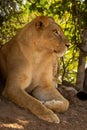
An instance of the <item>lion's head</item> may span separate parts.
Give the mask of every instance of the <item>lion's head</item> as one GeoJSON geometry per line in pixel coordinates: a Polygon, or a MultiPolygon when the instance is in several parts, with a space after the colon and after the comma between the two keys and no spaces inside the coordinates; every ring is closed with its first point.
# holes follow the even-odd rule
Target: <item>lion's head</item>
{"type": "Polygon", "coordinates": [[[69,44],[66,38],[63,33],[62,29],[61,28],[52,18],[44,16],[39,16],[35,18],[31,23],[27,24],[28,25],[24,28],[25,30],[25,35],[23,30],[23,36],[20,37],[23,38],[21,37],[25,38],[24,41],[26,41],[26,38],[27,40],[26,44],[27,42],[27,45],[29,41],[29,44],[35,45],[38,49],[46,50],[51,52],[55,52],[59,58],[60,57],[63,56],[63,55],[66,51],[69,44]],[[27,37],[28,38],[29,38],[28,40],[27,37]],[[30,42],[31,40],[31,44],[30,42]]]}

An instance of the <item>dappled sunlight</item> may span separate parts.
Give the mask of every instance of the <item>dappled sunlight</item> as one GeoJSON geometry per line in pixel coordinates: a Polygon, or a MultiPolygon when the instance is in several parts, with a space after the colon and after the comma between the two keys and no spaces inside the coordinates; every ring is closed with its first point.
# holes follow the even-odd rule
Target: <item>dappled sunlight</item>
{"type": "Polygon", "coordinates": [[[15,123],[6,123],[0,122],[0,128],[4,128],[2,127],[6,128],[10,128],[20,130],[24,130],[24,127],[22,125],[15,123]]]}

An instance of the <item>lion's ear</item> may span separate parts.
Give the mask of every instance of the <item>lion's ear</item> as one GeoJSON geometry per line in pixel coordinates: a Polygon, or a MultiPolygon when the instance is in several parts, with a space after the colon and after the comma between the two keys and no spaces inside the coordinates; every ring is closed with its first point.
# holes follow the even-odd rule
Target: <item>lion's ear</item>
{"type": "Polygon", "coordinates": [[[49,21],[48,17],[44,16],[40,16],[36,18],[36,20],[35,25],[37,29],[42,29],[48,26],[49,25],[49,21]]]}

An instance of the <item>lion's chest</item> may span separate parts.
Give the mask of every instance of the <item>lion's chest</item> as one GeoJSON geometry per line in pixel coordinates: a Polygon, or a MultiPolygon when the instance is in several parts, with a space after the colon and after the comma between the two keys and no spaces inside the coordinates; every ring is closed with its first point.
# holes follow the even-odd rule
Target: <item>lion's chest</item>
{"type": "Polygon", "coordinates": [[[55,81],[53,82],[57,82],[58,75],[59,71],[58,61],[56,56],[54,55],[47,57],[46,56],[41,58],[39,61],[39,59],[35,61],[37,62],[34,61],[33,66],[33,82],[36,84],[38,84],[47,80],[50,80],[48,79],[55,81]]]}
{"type": "Polygon", "coordinates": [[[53,67],[52,73],[53,71],[53,78],[54,82],[57,82],[59,73],[59,65],[57,56],[54,55],[53,60],[52,69],[53,67]]]}

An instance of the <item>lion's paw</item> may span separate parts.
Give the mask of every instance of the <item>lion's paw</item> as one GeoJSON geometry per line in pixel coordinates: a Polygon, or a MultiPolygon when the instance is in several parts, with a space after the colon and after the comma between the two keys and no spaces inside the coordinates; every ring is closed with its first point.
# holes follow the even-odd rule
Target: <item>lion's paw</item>
{"type": "Polygon", "coordinates": [[[51,115],[47,117],[49,123],[50,122],[59,124],[60,122],[60,120],[56,114],[51,114],[51,115]]]}
{"type": "Polygon", "coordinates": [[[60,123],[60,120],[56,114],[54,114],[54,112],[50,110],[47,111],[49,112],[44,113],[46,114],[41,117],[40,118],[46,121],[53,123],[60,123]]]}

